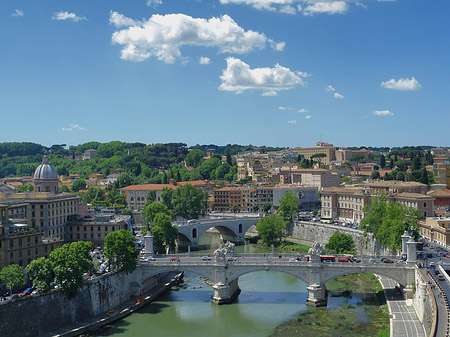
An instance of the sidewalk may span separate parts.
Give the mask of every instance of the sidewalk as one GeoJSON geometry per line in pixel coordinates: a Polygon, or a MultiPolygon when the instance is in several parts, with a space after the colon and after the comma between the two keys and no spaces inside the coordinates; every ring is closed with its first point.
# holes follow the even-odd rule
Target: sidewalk
{"type": "Polygon", "coordinates": [[[142,308],[146,305],[152,302],[171,287],[176,281],[177,275],[173,275],[163,280],[150,290],[140,303],[137,303],[137,299],[132,299],[126,302],[110,311],[96,316],[81,322],[78,322],[72,325],[42,335],[39,337],[71,337],[78,336],[84,333],[92,332],[102,327],[125,317],[142,308]]]}
{"type": "Polygon", "coordinates": [[[384,290],[390,315],[390,337],[425,337],[426,335],[422,325],[412,305],[412,300],[404,300],[402,295],[395,291],[395,286],[399,286],[396,282],[384,276],[377,275],[378,278],[384,290]]]}

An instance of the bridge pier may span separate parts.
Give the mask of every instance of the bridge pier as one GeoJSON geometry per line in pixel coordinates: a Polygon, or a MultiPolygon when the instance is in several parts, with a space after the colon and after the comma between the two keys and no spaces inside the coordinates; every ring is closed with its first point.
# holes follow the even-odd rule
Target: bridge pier
{"type": "Polygon", "coordinates": [[[312,284],[307,287],[308,295],[306,304],[310,306],[316,307],[325,306],[327,305],[327,292],[325,287],[323,284],[322,286],[318,284],[312,284]]]}
{"type": "Polygon", "coordinates": [[[235,279],[228,283],[228,284],[220,282],[214,284],[212,288],[213,288],[213,294],[211,298],[211,301],[216,304],[225,304],[233,302],[235,298],[239,295],[241,291],[238,285],[238,279],[235,279]]]}

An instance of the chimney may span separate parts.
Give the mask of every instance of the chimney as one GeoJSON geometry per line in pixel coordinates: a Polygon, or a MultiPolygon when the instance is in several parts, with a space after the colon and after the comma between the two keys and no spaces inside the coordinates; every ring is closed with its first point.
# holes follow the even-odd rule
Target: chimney
{"type": "Polygon", "coordinates": [[[177,184],[175,180],[176,179],[171,178],[170,180],[169,178],[169,184],[175,186],[177,185],[177,184]]]}

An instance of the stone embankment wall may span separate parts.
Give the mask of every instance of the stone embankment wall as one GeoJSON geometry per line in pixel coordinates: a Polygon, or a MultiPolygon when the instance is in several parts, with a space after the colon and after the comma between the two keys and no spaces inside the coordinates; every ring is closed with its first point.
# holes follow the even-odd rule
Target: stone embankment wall
{"type": "Polygon", "coordinates": [[[146,281],[143,288],[139,282],[140,272],[139,267],[131,274],[125,274],[120,272],[107,274],[91,280],[81,289],[77,293],[73,298],[69,299],[59,290],[52,290],[47,294],[35,295],[0,303],[0,335],[11,337],[28,337],[41,335],[47,332],[56,330],[91,317],[108,311],[129,300],[131,295],[139,295],[156,285],[156,276],[146,281]]]}
{"type": "Polygon", "coordinates": [[[312,242],[316,241],[321,243],[326,244],[331,236],[337,231],[351,235],[355,243],[358,254],[367,255],[383,256],[384,255],[394,255],[392,251],[382,245],[372,237],[374,236],[370,233],[365,235],[363,231],[335,225],[327,224],[304,222],[299,221],[294,223],[292,227],[292,237],[294,238],[312,242]]]}
{"type": "Polygon", "coordinates": [[[432,328],[434,315],[437,314],[434,312],[435,308],[433,295],[429,286],[427,285],[425,280],[421,274],[420,276],[421,271],[418,269],[416,269],[415,277],[415,281],[416,291],[413,298],[413,305],[418,317],[422,324],[424,328],[427,335],[429,335],[432,328]]]}

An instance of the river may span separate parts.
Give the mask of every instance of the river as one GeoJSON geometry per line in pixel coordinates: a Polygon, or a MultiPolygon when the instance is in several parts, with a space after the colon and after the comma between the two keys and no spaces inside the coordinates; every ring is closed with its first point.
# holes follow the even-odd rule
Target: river
{"type": "MultiPolygon", "coordinates": [[[[242,291],[234,303],[227,305],[213,305],[210,300],[212,290],[197,274],[185,273],[185,287],[167,292],[158,299],[141,310],[98,332],[95,336],[133,337],[148,336],[156,336],[160,337],[169,336],[197,337],[202,336],[214,337],[231,336],[257,336],[266,337],[272,334],[279,325],[288,321],[306,309],[306,284],[292,276],[277,272],[266,272],[262,271],[248,274],[239,278],[239,286],[242,291]]],[[[264,253],[270,250],[247,245],[235,247],[237,252],[264,253]]],[[[355,298],[346,299],[333,297],[329,297],[329,307],[338,305],[349,300],[353,303],[355,298]]],[[[216,237],[206,235],[202,243],[210,242],[214,247],[218,241],[216,237]]]]}

